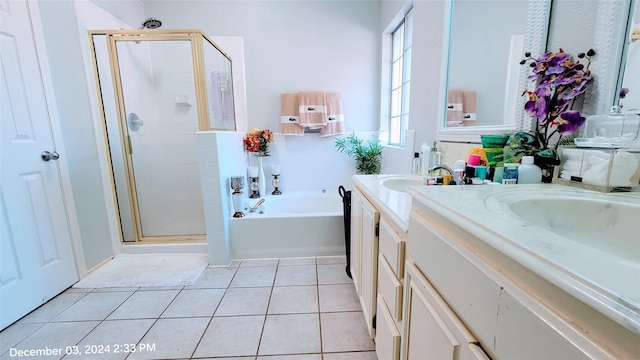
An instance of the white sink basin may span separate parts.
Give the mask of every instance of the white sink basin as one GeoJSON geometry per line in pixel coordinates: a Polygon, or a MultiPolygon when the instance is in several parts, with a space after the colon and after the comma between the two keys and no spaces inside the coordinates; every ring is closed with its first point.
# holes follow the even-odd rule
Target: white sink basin
{"type": "Polygon", "coordinates": [[[507,200],[508,208],[516,215],[527,222],[555,233],[571,240],[604,252],[640,263],[640,244],[637,233],[638,223],[640,219],[640,199],[632,200],[623,202],[610,200],[613,198],[598,194],[591,196],[584,194],[577,196],[539,193],[529,198],[522,198],[512,201],[507,200]]]}
{"type": "Polygon", "coordinates": [[[392,177],[384,179],[381,182],[383,186],[391,190],[401,192],[406,192],[407,188],[411,186],[417,186],[422,185],[422,177],[407,177],[392,177]]]}

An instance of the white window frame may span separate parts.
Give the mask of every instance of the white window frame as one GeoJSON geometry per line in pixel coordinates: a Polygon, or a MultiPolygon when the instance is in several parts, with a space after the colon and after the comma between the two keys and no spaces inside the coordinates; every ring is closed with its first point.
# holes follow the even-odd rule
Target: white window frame
{"type": "Polygon", "coordinates": [[[383,63],[387,65],[382,74],[388,79],[383,85],[383,102],[380,140],[388,146],[397,147],[405,147],[405,133],[408,128],[409,120],[409,108],[411,65],[413,16],[411,8],[406,13],[386,35],[385,39],[383,63]],[[401,49],[395,51],[397,42],[402,42],[398,45],[401,49]],[[394,105],[394,96],[398,97],[394,105]],[[394,67],[399,67],[395,72],[394,67]]]}

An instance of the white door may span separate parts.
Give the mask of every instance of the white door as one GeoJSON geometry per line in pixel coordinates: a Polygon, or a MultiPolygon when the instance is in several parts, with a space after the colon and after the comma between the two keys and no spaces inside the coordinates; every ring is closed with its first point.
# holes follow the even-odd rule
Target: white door
{"type": "Polygon", "coordinates": [[[43,80],[36,50],[29,8],[25,0],[0,1],[0,111],[1,115],[0,190],[0,329],[4,328],[62,291],[78,280],[74,256],[63,198],[58,161],[54,160],[56,156],[50,117],[44,90],[43,80]],[[51,153],[49,161],[45,161],[41,156],[44,150],[51,153]]]}

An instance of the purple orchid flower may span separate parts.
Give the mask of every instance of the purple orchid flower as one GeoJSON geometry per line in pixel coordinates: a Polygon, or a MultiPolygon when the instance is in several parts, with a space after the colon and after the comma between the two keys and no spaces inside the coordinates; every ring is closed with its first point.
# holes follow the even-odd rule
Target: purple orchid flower
{"type": "Polygon", "coordinates": [[[581,116],[580,112],[573,110],[569,110],[562,112],[559,117],[564,121],[558,121],[558,132],[561,134],[572,134],[576,132],[580,126],[582,126],[586,120],[586,118],[581,116]]]}
{"type": "Polygon", "coordinates": [[[573,63],[571,59],[571,54],[560,52],[550,59],[549,66],[546,72],[548,74],[559,74],[565,72],[569,68],[573,67],[573,63]]]}
{"type": "Polygon", "coordinates": [[[628,93],[629,91],[629,89],[627,88],[621,88],[619,93],[619,97],[620,99],[624,99],[628,93]]]}

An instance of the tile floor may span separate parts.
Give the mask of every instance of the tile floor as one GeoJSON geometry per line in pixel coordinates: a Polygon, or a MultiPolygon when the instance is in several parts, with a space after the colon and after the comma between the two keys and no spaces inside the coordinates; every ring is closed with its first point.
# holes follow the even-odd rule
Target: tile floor
{"type": "Polygon", "coordinates": [[[56,349],[76,349],[81,355],[55,355],[39,357],[43,359],[170,359],[345,360],[375,360],[374,343],[368,336],[361,310],[352,281],[345,274],[345,257],[333,257],[247,260],[235,262],[229,267],[207,267],[194,285],[184,287],[144,288],[69,289],[0,333],[0,359],[18,358],[9,350],[56,349]]]}

